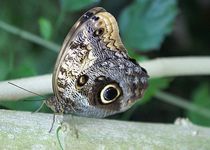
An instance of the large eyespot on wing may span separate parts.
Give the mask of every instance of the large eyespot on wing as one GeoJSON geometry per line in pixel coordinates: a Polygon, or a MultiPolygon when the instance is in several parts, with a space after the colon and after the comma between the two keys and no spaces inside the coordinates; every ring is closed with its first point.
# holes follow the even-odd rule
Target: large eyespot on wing
{"type": "Polygon", "coordinates": [[[120,96],[121,92],[120,87],[116,84],[109,84],[107,85],[101,90],[99,95],[100,95],[99,99],[101,104],[105,104],[103,105],[109,104],[115,101],[120,96]]]}
{"type": "Polygon", "coordinates": [[[89,92],[88,98],[89,96],[89,104],[95,107],[109,111],[119,111],[121,108],[121,101],[120,101],[123,95],[123,91],[119,84],[115,81],[108,77],[101,75],[97,77],[96,77],[94,81],[94,85],[90,88],[88,94],[89,92]]]}
{"type": "Polygon", "coordinates": [[[74,74],[77,70],[81,70],[82,66],[83,68],[85,66],[81,65],[79,61],[83,61],[85,56],[88,55],[88,51],[82,50],[83,42],[78,45],[79,44],[74,42],[76,37],[78,36],[78,32],[84,29],[83,28],[83,27],[88,20],[98,13],[103,12],[105,12],[105,10],[99,6],[88,11],[83,15],[78,20],[71,29],[67,35],[62,45],[61,49],[57,58],[53,74],[52,82],[53,86],[53,90],[55,95],[59,100],[60,98],[59,92],[63,92],[65,87],[66,87],[66,80],[70,75],[72,79],[74,75],[74,74]]]}

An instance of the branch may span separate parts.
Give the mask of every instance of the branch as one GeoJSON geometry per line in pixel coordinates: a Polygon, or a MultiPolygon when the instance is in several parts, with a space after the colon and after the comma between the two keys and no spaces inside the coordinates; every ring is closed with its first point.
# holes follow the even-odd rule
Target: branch
{"type": "Polygon", "coordinates": [[[5,81],[0,82],[0,101],[3,100],[3,101],[8,100],[17,100],[29,97],[35,96],[37,96],[33,94],[18,88],[8,83],[9,82],[13,83],[22,87],[26,89],[34,92],[40,94],[38,95],[43,95],[47,94],[52,93],[52,88],[51,86],[52,78],[51,74],[47,74],[49,75],[44,75],[33,77],[24,78],[20,79],[5,81]]]}
{"type": "Polygon", "coordinates": [[[152,78],[162,77],[166,77],[173,76],[171,77],[179,76],[198,75],[210,75],[210,57],[203,56],[198,57],[176,57],[162,58],[154,59],[140,64],[147,69],[149,74],[152,78]]]}
{"type": "Polygon", "coordinates": [[[6,31],[15,35],[17,35],[24,39],[28,41],[30,41],[46,48],[55,52],[59,52],[58,51],[60,48],[60,46],[56,44],[49,41],[43,39],[36,35],[26,31],[18,28],[5,22],[0,20],[0,28],[6,31]]]}
{"type": "Polygon", "coordinates": [[[161,124],[139,123],[119,121],[114,120],[98,119],[85,118],[81,117],[63,116],[60,115],[56,116],[56,120],[51,133],[48,132],[51,126],[53,115],[40,113],[32,114],[28,112],[20,112],[16,111],[0,110],[0,138],[1,140],[0,149],[14,149],[15,147],[19,149],[60,149],[59,140],[64,150],[65,149],[136,149],[178,149],[205,150],[210,148],[210,129],[193,125],[188,120],[182,119],[177,120],[175,124],[161,124]],[[63,118],[66,123],[62,123],[63,118]]]}
{"type": "MultiPolygon", "coordinates": [[[[172,58],[161,58],[148,61],[140,63],[141,65],[142,66],[146,68],[151,78],[163,77],[167,77],[171,76],[173,77],[177,76],[196,75],[210,75],[210,57],[176,57],[172,58]]],[[[42,95],[52,93],[51,80],[51,75],[50,74],[46,75],[39,76],[26,78],[14,80],[10,80],[10,82],[14,83],[26,89],[42,95]]],[[[2,81],[4,82],[0,82],[0,101],[3,100],[16,100],[34,96],[34,94],[25,91],[15,87],[8,84],[8,81],[2,81]]]]}

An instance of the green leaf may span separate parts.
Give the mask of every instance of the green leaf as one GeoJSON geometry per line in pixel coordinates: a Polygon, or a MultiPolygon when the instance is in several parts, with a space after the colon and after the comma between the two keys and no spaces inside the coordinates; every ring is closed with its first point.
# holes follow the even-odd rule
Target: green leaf
{"type": "Polygon", "coordinates": [[[39,22],[40,33],[43,38],[47,40],[49,40],[51,38],[52,34],[52,25],[50,21],[45,18],[41,17],[38,22],[39,22]]]}
{"type": "MultiPolygon", "coordinates": [[[[27,99],[16,101],[1,101],[0,104],[1,108],[2,106],[8,109],[14,110],[29,111],[34,112],[39,109],[42,104],[43,104],[43,100],[38,96],[39,97],[35,97],[27,99]]],[[[53,112],[45,105],[44,104],[41,108],[42,109],[38,112],[53,112]]]]}
{"type": "Polygon", "coordinates": [[[168,34],[172,31],[173,23],[175,17],[177,13],[177,11],[176,0],[166,0],[168,1],[160,0],[135,0],[131,5],[124,9],[120,16],[119,21],[122,36],[127,47],[133,49],[138,49],[142,51],[148,51],[152,49],[156,49],[159,48],[165,37],[168,34]]]}
{"type": "Polygon", "coordinates": [[[29,111],[33,112],[33,111],[37,110],[42,103],[42,101],[38,101],[34,102],[35,101],[26,100],[28,101],[4,101],[0,102],[0,105],[9,109],[14,110],[20,110],[29,111]]]}
{"type": "Polygon", "coordinates": [[[69,12],[80,10],[87,7],[99,2],[101,0],[63,0],[59,1],[61,2],[61,8],[65,11],[71,11],[69,12]]]}
{"type": "MultiPolygon", "coordinates": [[[[203,107],[210,110],[210,85],[205,83],[206,84],[203,84],[196,89],[193,93],[192,98],[193,104],[195,104],[195,105],[203,107]]],[[[192,122],[200,125],[210,126],[210,119],[204,116],[198,114],[195,112],[189,111],[188,110],[187,115],[192,122]]]]}

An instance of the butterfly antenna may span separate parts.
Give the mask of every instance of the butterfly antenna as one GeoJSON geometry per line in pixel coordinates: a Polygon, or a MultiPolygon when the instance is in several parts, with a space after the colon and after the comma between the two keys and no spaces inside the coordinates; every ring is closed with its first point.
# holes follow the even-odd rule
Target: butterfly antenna
{"type": "Polygon", "coordinates": [[[50,130],[47,132],[51,133],[52,130],[55,122],[55,112],[53,115],[53,122],[52,122],[50,130]]]}
{"type": "Polygon", "coordinates": [[[47,99],[45,98],[41,99],[25,99],[21,101],[24,101],[28,102],[33,101],[43,101],[47,99]]]}
{"type": "Polygon", "coordinates": [[[47,98],[45,97],[44,96],[31,91],[17,85],[11,82],[7,82],[10,84],[16,87],[28,92],[40,97],[44,98],[45,99],[47,98]]]}
{"type": "Polygon", "coordinates": [[[44,100],[39,108],[33,112],[31,113],[35,113],[39,112],[44,105],[45,104],[45,100],[48,99],[46,97],[31,91],[17,85],[11,82],[7,82],[10,84],[16,87],[28,92],[40,97],[44,99],[41,100],[44,100]]]}

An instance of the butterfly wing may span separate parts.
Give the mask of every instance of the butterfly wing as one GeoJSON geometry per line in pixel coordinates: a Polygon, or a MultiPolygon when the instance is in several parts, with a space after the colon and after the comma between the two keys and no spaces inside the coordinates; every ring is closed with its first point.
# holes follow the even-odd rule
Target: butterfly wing
{"type": "Polygon", "coordinates": [[[114,17],[102,8],[96,7],[87,12],[77,21],[68,34],[65,39],[57,59],[53,75],[53,88],[55,96],[48,101],[47,100],[47,105],[52,108],[55,112],[70,113],[75,113],[79,115],[97,117],[103,117],[123,111],[129,108],[133,102],[142,96],[147,84],[147,73],[136,62],[131,60],[127,54],[127,52],[120,39],[118,26],[114,17]]]}
{"type": "Polygon", "coordinates": [[[115,19],[111,14],[107,12],[102,8],[97,7],[92,9],[87,12],[77,21],[68,34],[65,39],[62,46],[57,59],[53,75],[53,88],[55,95],[59,100],[64,98],[62,96],[66,86],[70,84],[69,79],[76,79],[82,70],[86,69],[92,65],[99,57],[97,57],[96,51],[104,48],[105,47],[115,51],[122,51],[127,52],[122,43],[119,35],[119,31],[117,23],[115,19]],[[94,43],[98,43],[94,39],[95,34],[102,34],[98,32],[103,32],[103,35],[100,36],[103,41],[104,45],[99,46],[100,48],[94,43]],[[93,37],[89,36],[91,33],[93,37]],[[95,57],[93,53],[96,53],[95,57]]]}

